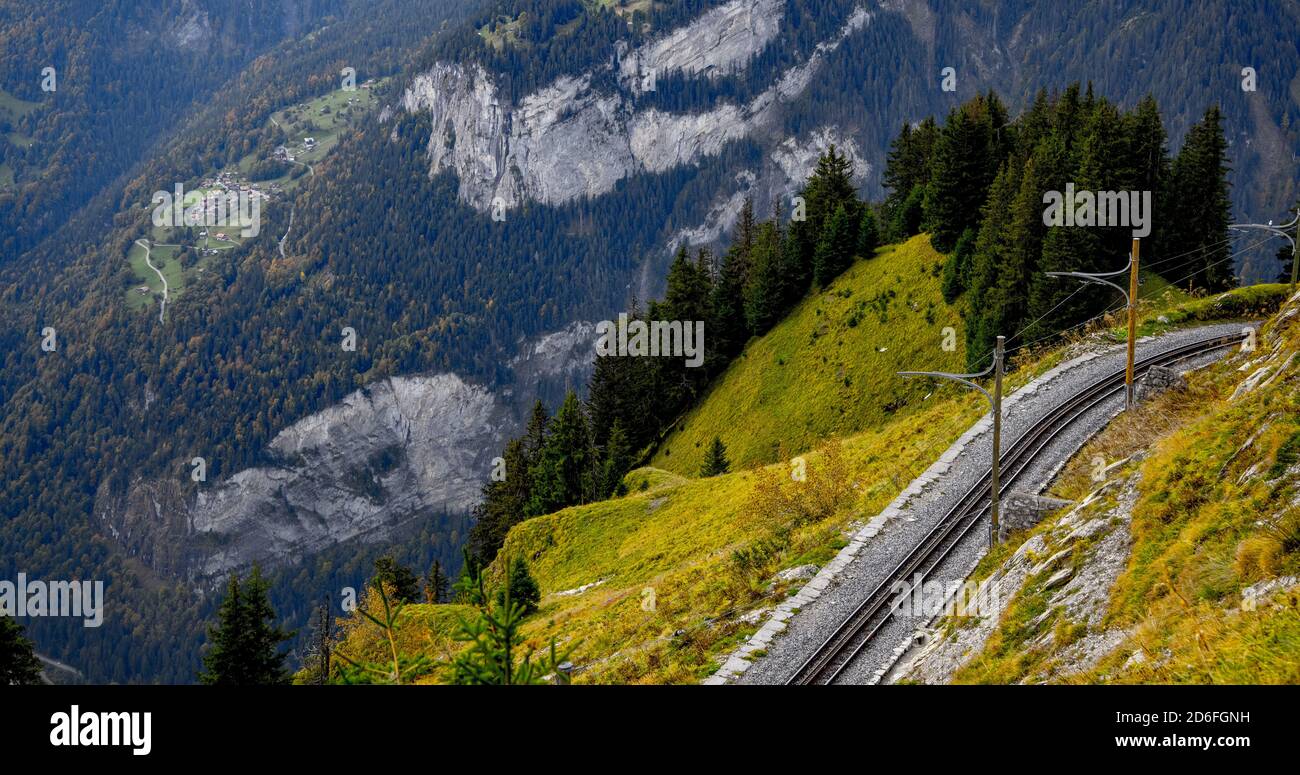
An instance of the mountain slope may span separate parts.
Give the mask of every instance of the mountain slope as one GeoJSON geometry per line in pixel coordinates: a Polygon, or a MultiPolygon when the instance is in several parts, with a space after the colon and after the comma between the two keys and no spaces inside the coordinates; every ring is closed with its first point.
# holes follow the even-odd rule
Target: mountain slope
{"type": "MultiPolygon", "coordinates": [[[[1294,176],[1296,43],[1285,35],[1294,7],[1279,2],[1207,3],[1190,13],[1179,3],[1093,3],[1069,10],[1069,25],[1087,35],[1064,34],[1058,11],[1039,4],[871,3],[818,0],[587,4],[578,0],[503,0],[492,7],[389,0],[348,5],[343,18],[252,61],[226,62],[237,77],[143,154],[134,145],[113,159],[113,184],[97,179],[89,203],[19,259],[0,266],[0,384],[4,507],[0,557],[83,557],[143,590],[163,578],[180,600],[194,564],[169,565],[182,552],[149,494],[173,492],[174,524],[184,527],[201,494],[229,490],[302,461],[277,457],[276,442],[326,418],[352,417],[340,404],[389,379],[436,377],[421,384],[462,384],[491,393],[490,430],[468,434],[451,484],[391,473],[388,436],[367,427],[331,426],[346,464],[322,492],[348,491],[374,515],[390,503],[413,504],[394,519],[423,518],[434,503],[461,506],[501,435],[515,432],[520,406],[582,383],[590,361],[585,322],[612,317],[632,298],[656,294],[673,245],[717,241],[748,195],[760,212],[789,200],[820,150],[834,142],[857,158],[856,181],[875,196],[888,140],[898,128],[993,86],[1025,103],[1037,87],[1089,78],[1130,104],[1149,89],[1166,104],[1174,141],[1207,102],[1223,100],[1244,180],[1236,188],[1240,210],[1262,220],[1291,202],[1294,176]],[[160,320],[122,300],[139,282],[129,263],[130,247],[147,232],[151,193],[195,184],[255,153],[269,155],[284,139],[267,120],[278,111],[335,89],[346,65],[366,76],[390,76],[391,92],[295,191],[269,208],[261,236],[213,258],[160,320]],[[1267,51],[1258,93],[1237,90],[1238,65],[1267,51]],[[938,71],[951,64],[960,74],[956,93],[938,89],[938,71]],[[57,328],[62,348],[53,357],[38,346],[45,327],[57,328]],[[196,455],[208,461],[208,490],[188,479],[196,455]],[[435,36],[442,19],[472,8],[470,19],[435,36]],[[356,352],[339,348],[344,327],[359,333],[356,352]],[[505,220],[492,218],[499,197],[505,220]]],[[[266,499],[227,498],[232,507],[202,524],[254,525],[268,502],[276,525],[317,519],[322,511],[272,494],[266,499]]],[[[150,673],[111,645],[77,642],[54,656],[79,665],[98,659],[119,680],[150,673]]],[[[166,631],[170,603],[113,621],[113,633],[166,631]]],[[[192,650],[162,673],[171,681],[192,675],[192,650]]],[[[351,534],[357,525],[332,522],[341,509],[326,516],[322,534],[351,534]]],[[[865,406],[844,428],[864,427],[876,411],[865,406]]],[[[32,571],[68,572],[69,562],[52,559],[32,571]]],[[[17,51],[40,30],[19,24],[18,33],[17,51]]],[[[379,519],[359,531],[383,537],[386,523],[379,519]]],[[[811,444],[812,432],[790,438],[791,449],[811,444]]],[[[838,427],[830,418],[812,419],[817,432],[838,427]]],[[[53,223],[23,221],[42,235],[53,223]]]]}
{"type": "MultiPolygon", "coordinates": [[[[752,612],[807,578],[797,573],[772,583],[775,571],[825,563],[843,543],[841,536],[858,517],[878,511],[984,411],[977,395],[948,390],[922,401],[923,391],[908,395],[909,403],[893,416],[882,416],[871,431],[852,433],[845,427],[843,442],[828,442],[799,427],[782,443],[789,449],[802,444],[798,458],[766,466],[760,461],[713,478],[697,478],[693,470],[684,476],[648,466],[627,475],[629,495],[526,520],[513,528],[490,571],[499,577],[507,558],[524,557],[544,593],[541,610],[527,626],[529,645],[544,647],[552,636],[571,647],[581,682],[695,682],[714,672],[717,658],[757,629],[752,612]]],[[[874,259],[860,261],[823,292],[813,294],[772,332],[749,343],[746,360],[785,342],[789,332],[825,321],[819,310],[849,311],[842,302],[866,297],[880,282],[880,271],[906,271],[923,279],[916,287],[914,300],[920,309],[940,299],[932,269],[934,255],[923,236],[902,246],[886,246],[874,259]]],[[[880,342],[897,340],[913,322],[911,314],[894,314],[888,326],[874,325],[869,336],[836,328],[819,347],[854,363],[874,356],[880,342]]],[[[837,390],[805,394],[797,381],[774,383],[769,392],[774,399],[791,405],[801,400],[830,417],[841,397],[837,390]]],[[[768,416],[757,406],[752,417],[742,413],[736,420],[740,428],[755,427],[768,416]]]]}
{"type": "Polygon", "coordinates": [[[691,476],[698,472],[707,447],[716,434],[726,443],[731,461],[741,467],[770,462],[809,450],[818,440],[880,427],[901,412],[916,411],[918,400],[934,386],[901,380],[895,372],[920,368],[959,372],[965,357],[957,308],[941,301],[939,276],[944,257],[931,248],[928,235],[918,235],[902,245],[889,245],[867,260],[859,260],[824,291],[805,300],[774,329],[748,347],[692,412],[675,424],[656,450],[651,465],[691,476]],[[951,350],[944,350],[944,328],[952,328],[951,350]]]}

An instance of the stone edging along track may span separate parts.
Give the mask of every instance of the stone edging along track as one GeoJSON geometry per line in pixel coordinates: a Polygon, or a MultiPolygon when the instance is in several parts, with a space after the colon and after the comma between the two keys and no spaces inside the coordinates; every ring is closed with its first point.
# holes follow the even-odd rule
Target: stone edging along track
{"type": "MultiPolygon", "coordinates": [[[[991,429],[991,413],[986,413],[968,429],[934,462],[877,515],[852,533],[846,546],[794,595],[780,602],[768,616],[756,634],[725,658],[720,669],[702,683],[709,685],[725,684],[738,678],[755,663],[754,653],[768,650],[776,636],[786,631],[790,620],[799,612],[818,600],[849,565],[859,558],[862,549],[892,521],[906,514],[911,502],[945,476],[971,444],[991,429]]],[[[1004,424],[1021,402],[1052,386],[1055,381],[1098,358],[1123,353],[1122,345],[1092,351],[1058,365],[1005,397],[1003,403],[1004,424]]],[[[1197,329],[1184,329],[1165,335],[1159,339],[1182,339],[1197,329]]],[[[1205,327],[1222,334],[1236,325],[1205,327]]],[[[1151,336],[1137,340],[1140,347],[1158,341],[1151,336]]],[[[1015,441],[1012,437],[1005,440],[1004,445],[1015,441]]]]}

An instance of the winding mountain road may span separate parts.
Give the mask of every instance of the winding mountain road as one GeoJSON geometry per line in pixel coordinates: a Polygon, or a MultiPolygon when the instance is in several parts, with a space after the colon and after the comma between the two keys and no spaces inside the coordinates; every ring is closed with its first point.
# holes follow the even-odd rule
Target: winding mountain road
{"type": "Polygon", "coordinates": [[[137,238],[136,243],[146,250],[145,259],[147,265],[158,275],[163,287],[163,293],[159,316],[160,323],[164,322],[165,307],[168,300],[169,288],[167,281],[160,269],[152,264],[151,259],[151,248],[150,244],[137,238]]]}
{"type": "Polygon", "coordinates": [[[293,223],[296,206],[291,208],[289,222],[284,235],[279,239],[278,244],[279,253],[282,259],[286,258],[284,247],[285,242],[291,231],[293,223]]]}

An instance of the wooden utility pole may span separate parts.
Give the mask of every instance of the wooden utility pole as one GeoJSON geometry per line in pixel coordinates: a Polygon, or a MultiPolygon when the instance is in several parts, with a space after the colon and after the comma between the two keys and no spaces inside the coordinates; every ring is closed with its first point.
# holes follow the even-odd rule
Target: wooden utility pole
{"type": "Polygon", "coordinates": [[[1128,312],[1128,333],[1126,375],[1126,410],[1133,408],[1133,384],[1135,349],[1136,317],[1136,308],[1138,285],[1138,267],[1139,239],[1135,237],[1132,241],[1132,251],[1128,265],[1122,269],[1104,273],[1066,272],[1046,272],[1047,277],[1070,277],[1086,283],[1109,286],[1125,296],[1128,312]],[[1129,286],[1127,290],[1109,278],[1117,278],[1125,273],[1129,273],[1129,286]]]}
{"type": "Polygon", "coordinates": [[[991,470],[991,487],[989,548],[994,548],[998,544],[999,522],[1001,406],[1002,382],[1004,371],[1005,337],[997,336],[993,363],[986,370],[973,374],[953,374],[941,372],[924,372],[916,371],[898,372],[899,376],[908,377],[920,376],[953,380],[979,391],[989,400],[992,414],[993,432],[991,470]],[[973,380],[989,376],[991,374],[994,380],[993,393],[991,394],[973,380]]]}
{"type": "Polygon", "coordinates": [[[1134,385],[1136,318],[1137,314],[1136,305],[1138,293],[1138,274],[1140,239],[1135,237],[1132,241],[1128,298],[1128,326],[1126,376],[1126,410],[1131,410],[1134,404],[1134,385]]]}
{"type": "Polygon", "coordinates": [[[1300,253],[1297,252],[1300,247],[1300,208],[1298,208],[1296,222],[1296,236],[1292,241],[1293,253],[1293,257],[1290,287],[1290,292],[1293,296],[1296,290],[1298,269],[1300,269],[1300,253]]]}
{"type": "Polygon", "coordinates": [[[1001,403],[1004,360],[1005,337],[999,335],[996,340],[994,359],[994,391],[992,399],[993,409],[993,432],[991,474],[991,512],[989,545],[991,549],[998,544],[999,534],[1000,467],[1001,403]]]}

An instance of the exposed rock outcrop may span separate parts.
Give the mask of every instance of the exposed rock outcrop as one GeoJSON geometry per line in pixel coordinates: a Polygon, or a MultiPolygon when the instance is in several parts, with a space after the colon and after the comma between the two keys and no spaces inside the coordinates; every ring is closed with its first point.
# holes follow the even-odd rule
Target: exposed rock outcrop
{"type": "Polygon", "coordinates": [[[679,71],[691,75],[711,78],[740,69],[778,35],[785,5],[779,0],[734,0],[704,13],[699,19],[639,48],[619,58],[619,80],[631,91],[638,93],[644,84],[646,74],[653,71],[656,77],[679,71]]]}
{"type": "Polygon", "coordinates": [[[169,478],[136,480],[123,496],[111,496],[105,484],[97,498],[96,513],[107,532],[130,553],[162,575],[203,582],[255,563],[270,567],[294,561],[344,541],[382,542],[421,518],[467,512],[475,503],[506,438],[516,433],[535,396],[555,397],[586,382],[594,350],[594,324],[577,321],[563,330],[521,343],[511,365],[519,389],[489,390],[450,373],[383,379],[347,395],[340,403],[299,420],[278,433],[267,448],[268,463],[240,471],[223,480],[200,484],[196,492],[186,488],[188,468],[169,478]]]}
{"type": "MultiPolygon", "coordinates": [[[[483,213],[495,207],[512,208],[527,200],[556,205],[609,192],[620,180],[639,172],[661,172],[719,154],[729,142],[775,129],[778,106],[802,93],[828,54],[870,21],[870,14],[858,7],[836,34],[819,45],[806,61],[787,70],[766,90],[745,104],[722,103],[700,113],[673,113],[654,108],[638,109],[633,98],[642,87],[639,74],[647,67],[705,78],[742,65],[769,43],[779,30],[779,13],[768,13],[779,5],[771,0],[735,0],[622,57],[615,51],[607,68],[616,71],[617,88],[595,86],[609,81],[592,73],[562,77],[509,105],[488,73],[477,65],[439,63],[415,78],[401,97],[401,107],[408,112],[428,114],[432,128],[428,151],[431,173],[453,171],[459,180],[458,197],[483,213]]],[[[791,184],[806,172],[801,154],[786,154],[800,163],[779,165],[791,184]]]]}

